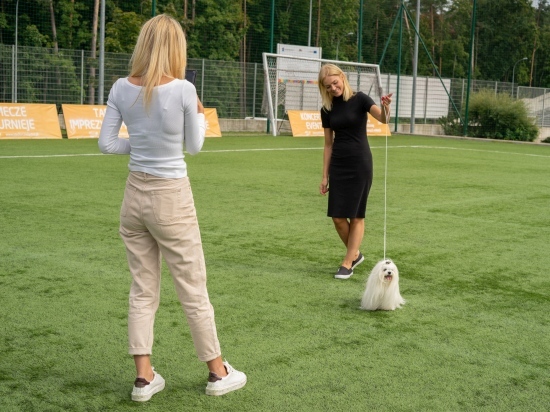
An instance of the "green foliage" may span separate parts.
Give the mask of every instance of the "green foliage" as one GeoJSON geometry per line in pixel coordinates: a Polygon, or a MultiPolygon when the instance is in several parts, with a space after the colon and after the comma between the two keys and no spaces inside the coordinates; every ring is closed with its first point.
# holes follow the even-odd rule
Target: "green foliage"
{"type": "Polygon", "coordinates": [[[204,94],[203,104],[207,107],[212,107],[217,109],[218,116],[221,118],[243,118],[247,115],[241,111],[240,100],[240,92],[242,73],[242,68],[235,64],[230,64],[224,65],[219,62],[208,62],[214,64],[209,64],[205,69],[205,83],[209,85],[204,94]]]}
{"type": "MultiPolygon", "coordinates": [[[[535,10],[532,6],[530,0],[493,0],[489,1],[479,1],[478,8],[479,30],[477,36],[484,41],[479,42],[477,52],[487,58],[478,58],[476,64],[485,79],[502,79],[508,81],[512,81],[513,66],[516,61],[526,56],[531,56],[531,51],[537,35],[537,26],[535,18],[535,10]]],[[[529,65],[518,64],[515,73],[517,83],[529,83],[529,65]]]]}
{"type": "Polygon", "coordinates": [[[78,101],[81,92],[80,81],[80,73],[77,73],[77,67],[72,60],[70,56],[66,56],[62,50],[56,54],[45,54],[45,65],[49,67],[56,66],[56,76],[52,79],[46,79],[49,83],[44,89],[48,94],[47,101],[56,103],[59,107],[68,101],[78,101]]]}
{"type": "Polygon", "coordinates": [[[63,0],[59,2],[56,11],[58,24],[57,28],[59,43],[59,47],[67,49],[86,49],[90,40],[92,35],[91,30],[91,20],[88,25],[81,14],[87,10],[86,6],[84,2],[63,0]]]}
{"type": "MultiPolygon", "coordinates": [[[[310,34],[310,45],[321,47],[325,58],[356,61],[360,54],[362,62],[379,63],[385,49],[382,72],[395,73],[401,56],[401,74],[411,74],[415,33],[412,27],[413,22],[405,18],[401,29],[397,16],[403,3],[415,21],[417,0],[372,0],[363,2],[361,50],[357,51],[359,0],[325,0],[312,2],[311,16],[308,0],[157,0],[155,13],[169,13],[177,19],[187,33],[189,58],[261,63],[263,52],[276,51],[277,43],[306,45],[310,34]],[[273,28],[271,7],[274,3],[273,28]]],[[[476,40],[473,78],[477,80],[511,81],[514,74],[516,84],[550,88],[550,8],[548,0],[540,0],[536,4],[530,0],[479,0],[477,4],[476,40]],[[531,61],[520,64],[513,70],[514,62],[526,56],[531,61]]],[[[420,42],[418,69],[419,76],[432,76],[436,71],[430,59],[443,77],[464,78],[468,73],[472,9],[472,0],[422,0],[419,29],[429,55],[420,42]]],[[[19,44],[50,47],[53,43],[52,18],[56,21],[58,48],[91,50],[94,0],[36,0],[19,2],[19,44]],[[50,16],[50,3],[55,13],[50,16]]],[[[152,0],[108,0],[106,4],[106,52],[131,52],[141,24],[152,15],[152,0]]],[[[0,43],[11,45],[15,40],[15,0],[5,0],[0,8],[0,43]]]]}
{"type": "Polygon", "coordinates": [[[142,24],[146,21],[145,17],[134,12],[125,12],[118,8],[115,8],[111,22],[107,23],[106,28],[105,50],[109,52],[126,53],[132,53],[140,31],[142,24]]]}
{"type": "Polygon", "coordinates": [[[200,57],[215,60],[238,60],[242,39],[244,34],[243,29],[243,18],[240,3],[237,3],[233,0],[205,0],[197,3],[197,14],[194,23],[193,29],[189,34],[189,44],[188,53],[190,58],[195,58],[200,57]]]}
{"type": "MultiPolygon", "coordinates": [[[[469,118],[468,135],[472,137],[477,137],[508,140],[529,141],[534,141],[538,135],[538,128],[528,116],[527,110],[523,101],[513,99],[507,94],[496,94],[491,90],[482,90],[479,92],[472,94],[470,99],[468,120],[469,118]]],[[[443,117],[439,119],[439,123],[443,128],[446,135],[462,135],[463,127],[460,121],[455,117],[443,117]]],[[[461,117],[465,117],[464,111],[461,117]]]]}
{"type": "Polygon", "coordinates": [[[320,38],[324,58],[336,59],[336,53],[338,53],[338,60],[349,61],[357,61],[357,32],[358,28],[357,15],[357,2],[352,0],[340,0],[337,6],[323,8],[321,17],[327,26],[332,28],[331,30],[321,31],[320,38]]]}
{"type": "Polygon", "coordinates": [[[7,16],[6,13],[4,13],[0,12],[0,29],[4,29],[9,27],[7,20],[7,16]]]}
{"type": "Polygon", "coordinates": [[[507,94],[496,94],[490,90],[483,90],[472,95],[469,108],[469,135],[476,137],[480,137],[510,140],[531,141],[535,140],[538,134],[538,129],[528,117],[525,105],[521,100],[514,100],[507,94]]]}
{"type": "Polygon", "coordinates": [[[36,25],[27,25],[22,32],[20,43],[23,46],[40,47],[45,46],[49,46],[49,37],[45,35],[41,34],[36,25]]]}
{"type": "Polygon", "coordinates": [[[18,63],[20,70],[30,71],[34,73],[33,76],[23,76],[19,79],[18,86],[18,101],[32,103],[41,103],[46,102],[59,104],[79,101],[81,91],[80,84],[80,73],[77,73],[77,66],[70,55],[70,50],[68,55],[62,50],[55,54],[52,49],[36,47],[20,48],[18,63]],[[55,67],[54,71],[48,69],[55,67]]]}
{"type": "Polygon", "coordinates": [[[458,116],[454,115],[444,116],[438,119],[438,124],[442,126],[445,135],[454,136],[461,136],[463,133],[463,127],[458,116]]]}

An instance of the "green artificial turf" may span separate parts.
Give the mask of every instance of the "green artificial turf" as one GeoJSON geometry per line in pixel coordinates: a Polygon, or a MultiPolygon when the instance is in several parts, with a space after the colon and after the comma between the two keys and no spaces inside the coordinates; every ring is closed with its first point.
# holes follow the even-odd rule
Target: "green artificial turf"
{"type": "Polygon", "coordinates": [[[384,256],[384,137],[370,137],[375,165],[375,179],[369,200],[362,252],[366,258],[349,281],[332,279],[345,252],[326,212],[326,198],[318,195],[322,163],[322,139],[260,136],[230,136],[207,140],[202,154],[186,157],[202,234],[207,265],[209,290],[224,358],[249,376],[246,388],[219,398],[204,396],[207,373],[205,365],[197,360],[185,320],[168,273],[164,268],[160,306],[155,325],[154,365],[167,381],[166,389],[146,404],[133,403],[129,396],[135,374],[132,359],[127,353],[126,316],[130,279],[123,245],[118,235],[118,215],[127,173],[128,156],[98,155],[97,140],[0,141],[0,411],[21,411],[267,411],[546,411],[550,402],[550,287],[548,242],[550,238],[550,146],[400,135],[389,137],[387,189],[387,255],[399,265],[401,293],[407,302],[403,309],[390,312],[364,312],[358,308],[369,270],[384,256]]]}

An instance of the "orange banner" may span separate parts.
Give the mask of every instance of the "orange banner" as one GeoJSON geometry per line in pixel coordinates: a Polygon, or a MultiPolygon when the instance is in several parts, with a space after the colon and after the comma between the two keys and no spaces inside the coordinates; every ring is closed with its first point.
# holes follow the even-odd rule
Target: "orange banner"
{"type": "Polygon", "coordinates": [[[57,112],[56,104],[29,104],[7,103],[0,103],[0,139],[35,139],[62,138],[57,112]]]}
{"type": "MultiPolygon", "coordinates": [[[[67,135],[68,138],[98,138],[103,120],[106,110],[107,105],[88,105],[62,104],[62,107],[67,135]]],[[[119,137],[128,138],[128,132],[125,124],[123,123],[119,133],[119,137]]]]}
{"type": "Polygon", "coordinates": [[[369,113],[368,115],[367,128],[367,136],[391,136],[389,124],[382,123],[377,120],[369,113]]]}
{"type": "Polygon", "coordinates": [[[205,137],[220,137],[222,136],[218,118],[216,108],[205,108],[204,110],[206,125],[206,132],[205,137]]]}
{"type": "Polygon", "coordinates": [[[324,131],[322,125],[320,114],[320,111],[311,111],[289,110],[287,112],[293,136],[305,137],[312,136],[324,136],[324,131]]]}
{"type": "MultiPolygon", "coordinates": [[[[311,111],[289,110],[287,112],[293,136],[297,137],[320,136],[324,136],[324,132],[320,115],[320,111],[311,111]]],[[[389,126],[378,121],[368,114],[367,129],[367,134],[370,136],[380,136],[391,135],[389,126]]]]}

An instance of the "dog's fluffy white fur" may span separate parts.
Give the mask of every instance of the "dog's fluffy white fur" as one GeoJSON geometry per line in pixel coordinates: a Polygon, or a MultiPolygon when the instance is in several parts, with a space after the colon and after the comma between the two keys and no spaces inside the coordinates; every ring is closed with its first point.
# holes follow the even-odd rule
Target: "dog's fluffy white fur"
{"type": "Polygon", "coordinates": [[[378,262],[373,269],[368,278],[365,291],[362,298],[361,305],[361,309],[366,310],[393,310],[402,306],[406,302],[400,294],[399,287],[399,273],[397,268],[393,261],[389,259],[385,259],[378,262]]]}

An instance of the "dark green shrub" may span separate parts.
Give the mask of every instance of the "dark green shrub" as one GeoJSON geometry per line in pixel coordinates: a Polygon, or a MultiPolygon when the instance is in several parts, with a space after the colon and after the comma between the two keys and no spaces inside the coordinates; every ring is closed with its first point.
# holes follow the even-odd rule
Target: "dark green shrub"
{"type": "Polygon", "coordinates": [[[507,94],[496,94],[492,91],[486,90],[482,90],[472,96],[470,104],[469,119],[469,134],[475,137],[482,137],[509,140],[531,141],[535,140],[538,134],[538,129],[528,117],[527,110],[524,103],[520,100],[514,100],[507,94]]]}
{"type": "Polygon", "coordinates": [[[461,120],[456,116],[444,116],[440,118],[439,117],[438,122],[442,127],[445,135],[459,136],[463,136],[463,126],[461,120]]]}
{"type": "MultiPolygon", "coordinates": [[[[470,100],[469,111],[469,118],[468,135],[472,137],[479,137],[496,139],[526,141],[534,141],[538,135],[538,129],[529,118],[525,104],[520,100],[515,100],[506,94],[496,94],[490,90],[483,90],[473,94],[470,100]]],[[[457,119],[443,117],[439,120],[446,134],[462,135],[462,126],[457,119]]]]}

